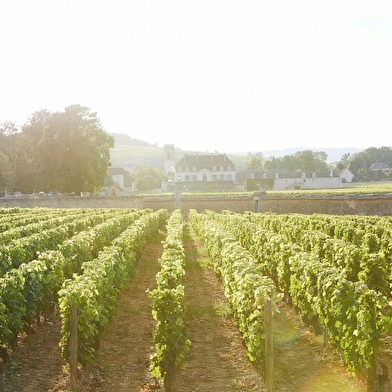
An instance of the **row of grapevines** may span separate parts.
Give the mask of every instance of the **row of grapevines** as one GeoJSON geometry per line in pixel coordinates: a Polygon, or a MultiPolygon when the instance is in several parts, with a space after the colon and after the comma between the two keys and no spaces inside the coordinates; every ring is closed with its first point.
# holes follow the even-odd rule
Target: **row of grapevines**
{"type": "Polygon", "coordinates": [[[66,239],[89,226],[94,225],[108,218],[110,212],[99,212],[97,213],[92,210],[86,216],[87,209],[84,214],[71,215],[60,224],[57,220],[50,229],[39,231],[40,226],[37,226],[37,231],[27,237],[17,238],[7,244],[0,244],[0,277],[12,268],[16,268],[20,265],[34,260],[38,253],[50,249],[55,249],[66,239]]]}
{"type": "Polygon", "coordinates": [[[88,213],[88,209],[75,209],[68,213],[64,210],[59,211],[55,210],[43,215],[38,221],[33,223],[20,225],[9,229],[1,233],[0,234],[0,241],[2,245],[6,245],[10,242],[20,238],[24,238],[31,235],[45,230],[50,229],[68,222],[70,222],[81,215],[88,213]]]}
{"type": "MultiPolygon", "coordinates": [[[[227,227],[231,227],[231,231],[237,234],[241,240],[280,285],[290,296],[291,300],[305,319],[321,326],[334,344],[338,347],[346,364],[352,369],[371,373],[375,368],[375,359],[379,344],[381,333],[390,327],[391,321],[387,299],[382,293],[371,288],[360,279],[360,272],[357,280],[349,280],[348,264],[341,266],[321,257],[317,252],[300,250],[297,244],[290,243],[286,236],[277,234],[271,230],[260,228],[257,223],[247,222],[245,218],[236,214],[224,215],[209,213],[210,219],[215,219],[221,222],[225,221],[227,227]],[[266,267],[269,262],[273,267],[266,267]]],[[[290,231],[290,226],[285,229],[290,231]]]]}
{"type": "Polygon", "coordinates": [[[392,258],[392,219],[388,217],[360,216],[355,216],[347,215],[343,216],[319,214],[310,215],[300,214],[265,214],[260,220],[260,215],[250,213],[247,216],[253,221],[257,221],[264,226],[268,225],[275,231],[280,233],[284,232],[294,241],[302,234],[304,230],[308,230],[323,233],[335,239],[339,239],[357,246],[364,247],[368,253],[372,253],[383,252],[386,258],[392,258]]]}
{"type": "Polygon", "coordinates": [[[201,214],[191,209],[190,214],[190,223],[197,233],[203,240],[214,266],[214,270],[219,276],[223,284],[225,294],[232,307],[248,350],[248,356],[251,361],[264,361],[264,300],[270,298],[277,301],[275,286],[272,280],[264,275],[260,266],[249,252],[240,244],[235,236],[227,231],[217,221],[211,220],[209,214],[201,214]]]}
{"type": "Polygon", "coordinates": [[[55,251],[47,250],[39,254],[37,259],[27,263],[22,263],[18,268],[10,269],[0,280],[0,344],[4,346],[10,345],[15,349],[17,341],[17,335],[32,323],[38,313],[47,311],[57,300],[57,294],[65,278],[80,270],[80,262],[83,256],[89,260],[93,258],[91,251],[93,250],[92,241],[104,243],[109,238],[113,239],[140,215],[140,211],[130,211],[118,210],[117,216],[103,222],[101,221],[109,216],[105,215],[92,213],[90,217],[82,217],[74,222],[78,230],[87,229],[76,235],[65,244],[60,245],[60,250],[55,251]],[[91,239],[87,244],[87,251],[81,254],[80,247],[68,245],[74,241],[81,241],[85,239],[91,239]],[[79,236],[83,233],[84,237],[79,236]]]}
{"type": "Polygon", "coordinates": [[[81,267],[83,263],[91,260],[97,257],[99,252],[105,246],[109,246],[116,237],[118,236],[132,224],[143,215],[151,213],[152,209],[143,209],[139,210],[128,210],[124,213],[126,210],[118,210],[114,216],[98,225],[93,226],[90,230],[79,232],[71,238],[67,239],[59,245],[59,249],[67,260],[66,267],[63,272],[66,279],[72,278],[72,274],[81,272],[81,267]]]}
{"type": "MultiPolygon", "coordinates": [[[[276,221],[280,218],[274,217],[276,232],[285,237],[284,242],[298,245],[301,251],[314,253],[318,258],[329,262],[337,267],[346,269],[346,279],[353,281],[360,281],[370,288],[380,292],[387,297],[390,292],[392,268],[388,254],[382,249],[388,247],[392,249],[391,242],[392,238],[383,237],[379,239],[375,234],[366,232],[362,228],[358,228],[356,232],[361,241],[351,242],[349,238],[343,234],[341,238],[337,237],[343,230],[327,230],[331,233],[335,233],[334,238],[325,231],[315,229],[320,224],[314,225],[314,229],[306,229],[312,227],[311,222],[313,218],[319,223],[324,217],[328,222],[330,229],[335,221],[338,228],[342,228],[344,217],[331,217],[324,215],[307,216],[293,213],[293,217],[282,215],[280,226],[276,221]]],[[[248,214],[247,218],[258,225],[266,226],[262,215],[248,214]]],[[[364,216],[359,221],[365,222],[364,216]]],[[[268,215],[266,221],[270,220],[268,215]]],[[[344,233],[349,233],[348,229],[344,233]]]]}
{"type": "Polygon", "coordinates": [[[93,360],[95,350],[99,347],[99,341],[102,333],[110,319],[115,309],[119,292],[129,278],[139,253],[144,247],[149,237],[163,225],[167,218],[167,210],[159,210],[142,216],[137,220],[116,239],[112,242],[111,246],[104,248],[95,259],[82,264],[82,273],[64,281],[62,288],[59,293],[60,312],[63,321],[61,342],[63,355],[67,360],[69,356],[70,318],[71,307],[76,306],[78,310],[78,324],[77,328],[78,346],[78,362],[85,364],[93,360]]]}
{"type": "Polygon", "coordinates": [[[57,209],[49,209],[47,208],[33,209],[32,208],[22,210],[18,213],[0,215],[0,234],[10,229],[15,228],[21,226],[25,226],[32,223],[36,223],[42,220],[42,219],[49,218],[50,215],[59,214],[57,215],[63,214],[63,210],[57,209]]]}
{"type": "Polygon", "coordinates": [[[163,243],[163,253],[159,260],[160,270],[156,275],[157,287],[149,293],[153,301],[152,315],[156,323],[154,335],[154,341],[156,352],[151,358],[151,364],[150,368],[153,375],[159,379],[163,379],[166,391],[172,390],[176,372],[180,369],[185,359],[185,355],[190,346],[190,342],[186,335],[184,317],[185,308],[184,303],[185,298],[184,287],[182,284],[182,279],[185,273],[184,267],[185,263],[185,256],[182,239],[183,237],[183,227],[181,211],[176,209],[170,216],[166,225],[167,231],[166,239],[163,243]]]}

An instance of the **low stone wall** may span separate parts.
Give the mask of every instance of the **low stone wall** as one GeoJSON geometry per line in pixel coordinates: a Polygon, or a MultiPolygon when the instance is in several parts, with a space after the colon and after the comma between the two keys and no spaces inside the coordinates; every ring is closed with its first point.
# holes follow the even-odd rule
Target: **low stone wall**
{"type": "Polygon", "coordinates": [[[294,197],[276,197],[268,196],[260,197],[259,202],[259,212],[272,212],[281,214],[292,213],[296,213],[311,214],[318,213],[336,215],[376,215],[385,216],[392,215],[392,195],[360,195],[356,196],[317,197],[302,196],[294,197]]]}
{"type": "Polygon", "coordinates": [[[64,197],[58,198],[52,197],[17,199],[0,199],[0,207],[23,207],[27,208],[38,207],[63,208],[151,208],[155,210],[165,208],[170,212],[180,207],[185,215],[191,208],[198,211],[211,210],[218,212],[225,210],[241,213],[246,211],[283,213],[298,213],[309,214],[320,213],[338,215],[376,215],[385,216],[392,215],[392,194],[382,195],[328,196],[310,196],[306,195],[288,196],[271,196],[264,194],[256,194],[252,196],[214,196],[201,198],[197,197],[187,197],[182,199],[153,197],[143,198],[138,196],[126,197],[64,197]]]}
{"type": "Polygon", "coordinates": [[[143,199],[139,197],[78,197],[49,197],[27,198],[6,198],[0,199],[0,207],[15,207],[30,208],[37,207],[60,208],[143,208],[143,199]]]}

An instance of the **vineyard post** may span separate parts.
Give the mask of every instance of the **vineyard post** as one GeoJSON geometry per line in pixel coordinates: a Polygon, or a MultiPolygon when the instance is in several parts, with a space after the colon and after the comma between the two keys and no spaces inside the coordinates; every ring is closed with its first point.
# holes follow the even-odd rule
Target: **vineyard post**
{"type": "Polygon", "coordinates": [[[72,306],[70,310],[70,341],[69,345],[70,355],[70,387],[71,391],[76,390],[77,386],[77,328],[77,306],[72,306]]]}
{"type": "Polygon", "coordinates": [[[266,362],[266,384],[268,392],[273,392],[274,386],[273,351],[273,339],[272,316],[272,310],[271,299],[267,298],[264,303],[264,310],[265,332],[265,340],[266,362]]]}

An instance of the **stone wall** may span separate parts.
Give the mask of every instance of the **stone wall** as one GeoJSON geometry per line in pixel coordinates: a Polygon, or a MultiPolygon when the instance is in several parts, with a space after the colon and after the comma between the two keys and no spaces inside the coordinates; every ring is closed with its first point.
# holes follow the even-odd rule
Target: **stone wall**
{"type": "Polygon", "coordinates": [[[143,199],[139,197],[78,197],[49,197],[27,198],[12,198],[0,199],[0,207],[15,207],[30,208],[37,207],[60,208],[143,208],[143,199]]]}
{"type": "Polygon", "coordinates": [[[269,196],[260,197],[259,202],[259,212],[271,212],[283,214],[286,213],[297,213],[310,214],[319,213],[339,215],[376,215],[385,216],[392,215],[392,195],[358,195],[360,196],[320,197],[309,197],[304,196],[296,197],[275,197],[269,196]]]}
{"type": "Polygon", "coordinates": [[[75,197],[63,197],[59,198],[51,197],[19,199],[0,199],[0,207],[39,207],[62,208],[149,208],[156,209],[165,208],[170,212],[179,207],[186,213],[192,208],[200,212],[211,210],[218,212],[225,210],[241,213],[245,211],[282,213],[302,213],[307,214],[320,213],[342,215],[378,215],[383,216],[392,215],[392,194],[384,195],[322,196],[305,196],[300,195],[294,196],[271,196],[264,194],[256,194],[252,196],[238,196],[234,197],[214,196],[202,198],[194,197],[187,197],[182,199],[154,197],[144,198],[136,196],[132,197],[99,197],[95,198],[75,197]]]}

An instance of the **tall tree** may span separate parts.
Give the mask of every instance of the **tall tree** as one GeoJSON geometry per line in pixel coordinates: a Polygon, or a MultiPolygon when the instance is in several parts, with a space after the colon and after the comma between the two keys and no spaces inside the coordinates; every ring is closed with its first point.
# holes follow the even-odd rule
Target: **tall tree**
{"type": "Polygon", "coordinates": [[[84,191],[93,192],[100,190],[103,186],[110,161],[110,149],[114,144],[113,137],[103,130],[96,113],[92,113],[88,108],[77,105],[66,107],[64,112],[51,113],[46,110],[42,110],[33,114],[29,121],[22,129],[16,148],[17,156],[13,156],[13,166],[19,182],[19,188],[24,191],[41,190],[47,191],[54,190],[66,193],[73,192],[79,193],[84,191]],[[25,178],[27,173],[30,178],[25,178]]]}

